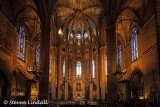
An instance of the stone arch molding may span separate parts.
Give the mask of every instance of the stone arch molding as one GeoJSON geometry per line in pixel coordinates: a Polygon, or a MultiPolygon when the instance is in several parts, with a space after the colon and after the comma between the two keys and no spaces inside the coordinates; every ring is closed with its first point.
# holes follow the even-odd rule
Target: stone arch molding
{"type": "Polygon", "coordinates": [[[124,43],[123,45],[126,46],[128,41],[130,41],[130,39],[132,34],[132,30],[135,26],[137,29],[141,29],[139,28],[143,25],[139,22],[141,22],[141,18],[140,17],[136,12],[134,9],[128,7],[121,11],[117,18],[116,23],[116,35],[122,38],[120,39],[125,42],[124,43]]]}
{"type": "Polygon", "coordinates": [[[12,74],[15,73],[16,73],[17,76],[19,73],[23,73],[22,74],[25,78],[26,79],[30,79],[30,75],[27,73],[27,69],[24,68],[20,66],[19,66],[15,67],[15,68],[12,73],[12,74]]]}
{"type": "Polygon", "coordinates": [[[138,99],[139,99],[140,96],[144,96],[144,91],[143,93],[144,89],[144,80],[142,71],[139,69],[134,69],[131,75],[130,80],[130,84],[131,98],[138,99]]]}
{"type": "Polygon", "coordinates": [[[25,97],[26,91],[27,90],[26,87],[27,79],[25,78],[27,78],[24,73],[21,69],[16,68],[12,73],[11,89],[11,97],[16,98],[20,98],[25,97]]]}
{"type": "Polygon", "coordinates": [[[39,14],[38,14],[36,9],[34,7],[27,5],[29,6],[26,6],[19,11],[16,15],[15,22],[15,26],[17,29],[17,30],[19,34],[19,30],[20,26],[23,26],[24,27],[27,38],[27,40],[28,40],[32,41],[35,37],[39,35],[41,31],[39,30],[41,21],[40,22],[39,14]]]}

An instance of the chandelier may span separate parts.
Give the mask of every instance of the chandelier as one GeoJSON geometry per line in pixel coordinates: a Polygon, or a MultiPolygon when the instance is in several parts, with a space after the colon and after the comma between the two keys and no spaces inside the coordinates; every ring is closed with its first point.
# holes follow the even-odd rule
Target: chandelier
{"type": "MultiPolygon", "coordinates": [[[[42,73],[40,69],[38,69],[36,61],[37,61],[36,58],[36,47],[35,49],[35,57],[33,66],[32,67],[28,66],[30,67],[27,67],[28,74],[29,73],[33,75],[33,78],[30,78],[28,81],[35,83],[36,82],[39,80],[39,75],[42,73]]],[[[37,32],[37,27],[38,19],[39,18],[35,17],[35,23],[34,21],[35,31],[36,29],[35,34],[36,36],[37,32]]]]}
{"type": "Polygon", "coordinates": [[[31,78],[28,80],[34,83],[38,81],[39,79],[39,75],[42,74],[42,71],[37,68],[37,65],[35,61],[33,67],[28,67],[27,69],[28,73],[32,74],[33,76],[33,78],[31,78]]]}
{"type": "Polygon", "coordinates": [[[124,75],[126,74],[126,70],[124,69],[123,71],[122,69],[118,67],[118,68],[114,73],[113,71],[112,75],[117,76],[118,76],[118,82],[121,83],[128,83],[129,81],[130,80],[126,79],[124,75]]]}

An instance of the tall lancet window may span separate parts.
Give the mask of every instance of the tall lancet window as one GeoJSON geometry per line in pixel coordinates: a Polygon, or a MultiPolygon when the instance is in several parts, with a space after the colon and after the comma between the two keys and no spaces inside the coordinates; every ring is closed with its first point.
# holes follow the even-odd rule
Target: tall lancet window
{"type": "Polygon", "coordinates": [[[51,74],[52,70],[52,55],[50,53],[49,64],[49,74],[51,74]]]}
{"type": "Polygon", "coordinates": [[[26,37],[25,32],[23,27],[21,26],[19,31],[18,44],[18,56],[21,60],[25,61],[25,55],[26,41],[26,37]]]}
{"type": "Polygon", "coordinates": [[[133,28],[132,33],[131,43],[132,51],[132,61],[136,60],[138,57],[138,43],[137,30],[136,28],[133,28]]]}
{"type": "Polygon", "coordinates": [[[95,60],[92,60],[92,78],[95,78],[95,60]]]}
{"type": "Polygon", "coordinates": [[[81,62],[79,61],[78,60],[76,67],[76,76],[77,78],[81,77],[82,73],[81,69],[82,70],[81,62]]]}
{"type": "Polygon", "coordinates": [[[40,64],[40,42],[38,41],[35,48],[35,54],[37,67],[39,68],[40,64]]]}
{"type": "Polygon", "coordinates": [[[122,68],[122,46],[120,42],[118,40],[117,53],[117,66],[120,68],[122,68]]]}
{"type": "Polygon", "coordinates": [[[65,73],[66,72],[65,68],[66,70],[65,65],[65,60],[63,63],[63,70],[62,75],[64,79],[65,77],[65,73]]]}
{"type": "Polygon", "coordinates": [[[107,55],[105,60],[106,68],[106,75],[108,75],[108,70],[107,59],[107,55]]]}

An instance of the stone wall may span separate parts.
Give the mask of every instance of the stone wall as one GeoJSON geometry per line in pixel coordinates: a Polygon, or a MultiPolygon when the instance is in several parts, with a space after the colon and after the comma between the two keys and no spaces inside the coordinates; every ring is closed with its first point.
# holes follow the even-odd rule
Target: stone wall
{"type": "Polygon", "coordinates": [[[12,71],[14,67],[12,66],[14,66],[13,63],[14,59],[17,54],[17,49],[19,49],[15,47],[18,46],[17,37],[18,37],[18,33],[16,31],[15,27],[13,27],[2,13],[0,13],[0,43],[1,47],[0,50],[1,54],[0,54],[2,62],[1,60],[1,64],[2,63],[0,66],[2,70],[3,69],[6,71],[10,71],[10,72],[12,71]]]}
{"type": "MultiPolygon", "coordinates": [[[[26,64],[27,66],[26,62],[21,61],[17,56],[18,56],[18,33],[16,29],[7,19],[2,12],[1,14],[0,12],[0,61],[1,59],[0,69],[1,69],[5,72],[7,72],[7,74],[11,75],[12,72],[17,68],[21,69],[22,73],[26,76],[28,76],[28,74],[26,72],[26,67],[27,69],[26,64]]],[[[27,44],[26,48],[28,48],[25,50],[30,50],[29,45],[28,47],[28,43],[25,44],[27,44]]],[[[30,51],[27,51],[26,55],[28,56],[30,51]]],[[[32,57],[27,57],[30,58],[32,57]]]]}
{"type": "Polygon", "coordinates": [[[158,61],[157,46],[157,42],[156,25],[155,16],[154,14],[140,30],[138,36],[138,53],[139,58],[133,62],[132,62],[131,46],[131,42],[129,42],[127,46],[124,50],[125,62],[125,67],[127,72],[126,77],[130,80],[131,75],[135,69],[139,69],[143,74],[144,80],[144,91],[145,97],[148,97],[151,86],[153,82],[153,75],[155,75],[155,77],[157,80],[158,81],[159,76],[158,65],[158,61]],[[155,71],[154,73],[152,72],[155,71]]]}

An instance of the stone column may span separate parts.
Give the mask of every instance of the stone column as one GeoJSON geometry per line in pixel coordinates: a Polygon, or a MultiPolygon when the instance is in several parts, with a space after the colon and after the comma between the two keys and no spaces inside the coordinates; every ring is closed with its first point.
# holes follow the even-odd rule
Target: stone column
{"type": "Polygon", "coordinates": [[[104,100],[105,100],[106,84],[105,85],[106,77],[106,65],[105,67],[106,63],[105,65],[106,51],[105,53],[106,49],[105,47],[101,47],[100,49],[101,59],[101,74],[100,72],[101,76],[101,81],[100,79],[101,83],[100,85],[101,89],[101,99],[104,100]]]}
{"type": "Polygon", "coordinates": [[[89,99],[89,84],[90,76],[89,78],[90,72],[89,70],[90,68],[89,55],[87,53],[85,63],[85,98],[88,99],[89,99]]]}
{"type": "Polygon", "coordinates": [[[77,62],[75,58],[75,56],[74,54],[73,61],[73,65],[72,63],[73,69],[73,80],[77,79],[76,78],[76,66],[77,62]]]}
{"type": "Polygon", "coordinates": [[[59,57],[58,62],[58,68],[57,77],[57,81],[58,85],[57,83],[58,87],[58,96],[57,96],[60,101],[61,97],[61,93],[62,94],[60,85],[61,85],[62,71],[62,55],[59,51],[59,54],[58,59],[59,57]]]}
{"type": "Polygon", "coordinates": [[[72,63],[73,63],[73,60],[71,56],[70,59],[68,60],[68,69],[69,71],[68,71],[68,87],[69,89],[68,89],[68,98],[72,98],[73,96],[70,95],[74,92],[71,92],[71,88],[73,88],[72,85],[73,84],[73,64],[72,63]],[[70,88],[69,87],[70,87],[70,88]]]}
{"type": "Polygon", "coordinates": [[[99,65],[98,67],[99,62],[98,57],[99,59],[99,54],[97,52],[95,60],[95,69],[96,77],[96,81],[97,91],[96,89],[97,100],[98,100],[100,96],[98,95],[100,94],[99,91],[100,86],[98,85],[100,85],[99,82],[99,72],[100,74],[99,69],[99,65]]]}
{"type": "Polygon", "coordinates": [[[29,100],[31,99],[31,87],[32,83],[28,81],[26,81],[26,94],[25,92],[26,96],[26,99],[29,100]]]}
{"type": "Polygon", "coordinates": [[[90,88],[89,89],[90,95],[89,93],[90,97],[89,95],[90,98],[90,101],[94,100],[93,99],[93,83],[91,81],[89,84],[90,88]]]}
{"type": "Polygon", "coordinates": [[[76,80],[76,66],[75,53],[73,56],[72,68],[73,66],[72,71],[73,75],[72,79],[73,77],[73,81],[72,84],[73,82],[72,86],[73,90],[72,91],[73,95],[72,93],[73,96],[72,97],[74,98],[75,93],[74,89],[75,91],[74,87],[74,83],[75,81],[74,80],[76,80]]]}
{"type": "MultiPolygon", "coordinates": [[[[157,32],[157,43],[158,47],[157,45],[158,54],[159,64],[160,62],[160,0],[155,0],[155,6],[156,10],[155,8],[156,12],[156,18],[157,32]]],[[[160,66],[159,69],[159,70],[160,73],[160,69],[160,66]]],[[[160,76],[160,74],[159,73],[159,78],[160,76]]]]}
{"type": "Polygon", "coordinates": [[[93,99],[93,85],[92,80],[93,82],[92,75],[92,51],[90,51],[89,62],[89,97],[91,102],[93,99]]]}
{"type": "Polygon", "coordinates": [[[45,23],[46,22],[41,22],[41,34],[42,32],[41,40],[40,59],[41,57],[40,62],[41,62],[40,67],[42,71],[42,74],[40,75],[39,82],[39,99],[48,99],[48,91],[49,85],[48,87],[49,83],[49,65],[50,51],[49,53],[50,47],[50,26],[45,23]]]}
{"type": "Polygon", "coordinates": [[[55,99],[56,95],[55,96],[56,92],[55,93],[56,89],[56,81],[57,83],[56,76],[56,61],[57,51],[56,47],[53,46],[52,49],[52,74],[50,75],[52,75],[51,79],[52,77],[51,85],[52,89],[51,87],[52,91],[51,89],[52,93],[52,99],[55,99]]]}
{"type": "Polygon", "coordinates": [[[83,53],[82,60],[82,85],[81,83],[82,87],[81,85],[82,91],[81,89],[82,93],[82,97],[83,95],[85,99],[86,90],[85,92],[86,81],[85,79],[87,78],[85,78],[86,72],[86,63],[84,55],[85,56],[83,53]],[[84,81],[85,83],[83,83],[84,81]],[[83,91],[83,89],[84,89],[84,90],[83,91]]]}
{"type": "MultiPolygon", "coordinates": [[[[10,78],[8,81],[7,93],[5,94],[7,94],[6,97],[7,95],[6,99],[10,99],[11,97],[11,82],[12,82],[10,78]]],[[[30,97],[30,86],[29,89],[26,89],[26,100],[27,99],[31,98],[30,97]],[[28,92],[29,94],[28,96],[27,94],[28,92]]],[[[26,81],[26,87],[30,85],[27,84],[29,82],[26,81]]],[[[3,94],[3,93],[2,92],[2,94],[3,94]]]]}
{"type": "Polygon", "coordinates": [[[65,85],[65,100],[69,99],[68,98],[68,86],[69,74],[68,76],[69,72],[68,62],[68,58],[66,58],[65,61],[65,76],[66,80],[65,85]]]}
{"type": "Polygon", "coordinates": [[[118,81],[115,75],[114,77],[112,74],[112,71],[113,73],[116,69],[116,38],[115,29],[116,31],[115,26],[115,24],[108,26],[107,31],[106,29],[107,33],[107,58],[108,70],[107,81],[108,85],[107,83],[108,87],[108,98],[110,99],[107,99],[112,101],[116,100],[117,96],[117,85],[118,81]]]}

